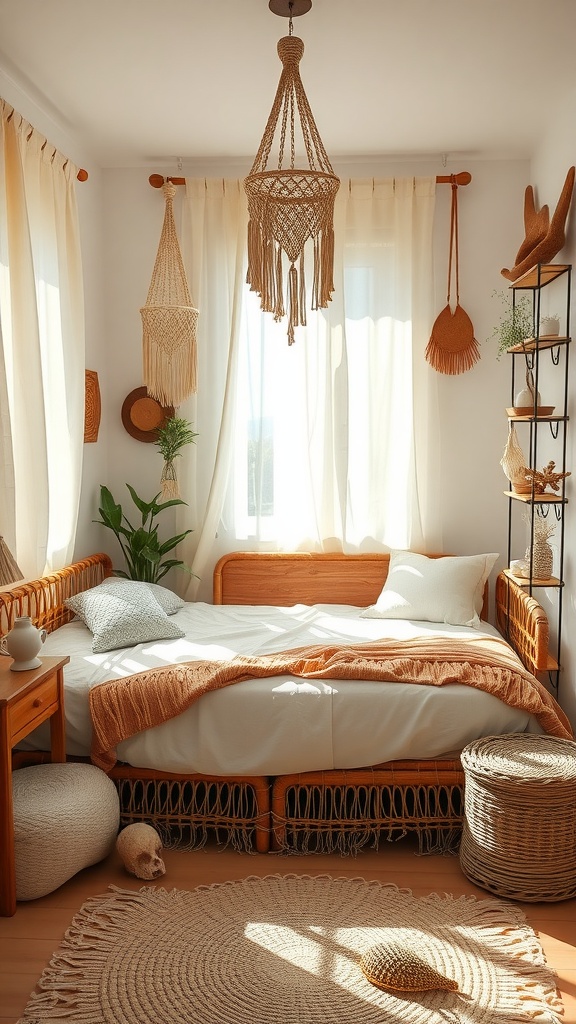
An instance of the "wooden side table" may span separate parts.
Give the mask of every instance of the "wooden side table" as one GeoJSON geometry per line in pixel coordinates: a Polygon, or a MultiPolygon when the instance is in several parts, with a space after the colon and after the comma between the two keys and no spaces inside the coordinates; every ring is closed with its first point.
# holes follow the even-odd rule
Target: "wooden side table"
{"type": "Polygon", "coordinates": [[[13,916],[16,910],[16,892],[12,782],[12,747],[49,718],[51,739],[51,761],[62,762],[66,761],[63,668],[69,661],[69,657],[43,657],[41,667],[23,672],[11,672],[12,659],[8,657],[0,657],[0,916],[13,916]]]}

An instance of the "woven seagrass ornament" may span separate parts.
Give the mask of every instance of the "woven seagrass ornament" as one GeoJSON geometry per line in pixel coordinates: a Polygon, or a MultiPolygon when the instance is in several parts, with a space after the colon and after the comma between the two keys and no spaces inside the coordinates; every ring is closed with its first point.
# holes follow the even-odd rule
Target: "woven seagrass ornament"
{"type": "Polygon", "coordinates": [[[177,188],[168,180],[163,187],[166,205],[163,226],[146,303],[140,310],[143,327],[143,381],[150,396],[166,406],[178,406],[197,389],[197,366],[196,333],[198,310],[193,307],[175,226],[172,202],[177,188]]]}
{"type": "Polygon", "coordinates": [[[413,992],[437,990],[458,991],[458,983],[440,974],[428,963],[409,948],[398,943],[380,943],[363,953],[360,963],[361,970],[369,981],[377,987],[386,990],[413,992]]]}
{"type": "Polygon", "coordinates": [[[447,299],[447,304],[436,318],[425,353],[427,361],[439,372],[451,375],[459,374],[471,369],[480,357],[479,347],[474,335],[474,329],[470,318],[460,305],[459,298],[459,262],[458,239],[457,182],[452,175],[452,188],[449,257],[447,299]],[[455,269],[456,305],[453,311],[450,304],[452,271],[453,263],[455,269]]]}
{"type": "Polygon", "coordinates": [[[288,262],[287,284],[288,344],[293,344],[295,327],[306,324],[306,286],[304,270],[305,244],[310,241],[313,254],[311,309],[326,308],[334,290],[333,277],[334,242],[333,225],[334,201],[340,182],[334,173],[321,139],[300,78],[299,63],[304,51],[303,41],[291,33],[292,23],[290,19],[290,35],[280,38],[277,48],[283,67],[271,112],[252,169],[244,182],[249,210],[247,283],[260,297],[262,311],[273,313],[276,322],[286,314],[284,291],[285,257],[288,262]],[[296,145],[304,145],[308,167],[296,168],[296,145]],[[276,138],[279,150],[276,169],[268,169],[268,160],[276,138]],[[285,149],[289,155],[284,168],[285,149]]]}

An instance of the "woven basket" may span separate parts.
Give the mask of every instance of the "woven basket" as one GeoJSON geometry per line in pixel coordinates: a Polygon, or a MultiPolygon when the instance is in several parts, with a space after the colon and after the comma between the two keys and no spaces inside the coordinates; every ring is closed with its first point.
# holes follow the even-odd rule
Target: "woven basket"
{"type": "Polygon", "coordinates": [[[553,737],[525,734],[510,734],[484,738],[471,743],[462,750],[461,758],[465,779],[464,825],[460,850],[460,864],[465,876],[480,886],[501,896],[528,902],[545,902],[565,900],[576,895],[576,742],[553,737]]]}

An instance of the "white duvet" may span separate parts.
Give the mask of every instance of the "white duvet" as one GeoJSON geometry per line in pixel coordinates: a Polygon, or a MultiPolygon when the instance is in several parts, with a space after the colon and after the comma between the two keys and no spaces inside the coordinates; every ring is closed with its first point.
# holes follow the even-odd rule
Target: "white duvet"
{"type": "MultiPolygon", "coordinates": [[[[438,687],[415,684],[330,680],[311,681],[288,676],[245,681],[205,695],[179,717],[120,743],[118,759],[135,766],[181,773],[197,772],[220,775],[280,775],[306,771],[369,766],[394,759],[426,759],[453,753],[478,737],[509,732],[542,732],[537,722],[527,713],[507,707],[495,697],[473,688],[455,684],[438,687]]],[[[89,755],[91,738],[88,689],[109,679],[127,675],[170,662],[200,659],[226,660],[238,655],[259,655],[322,642],[359,642],[387,637],[408,638],[419,635],[478,636],[480,631],[467,627],[421,622],[361,618],[359,608],[331,605],[279,607],[222,606],[190,602],[172,618],[186,631],[183,639],[148,643],[103,654],[91,653],[92,634],[79,619],[48,635],[42,654],[71,656],[65,671],[66,748],[70,755],[89,755]]],[[[49,727],[47,722],[19,744],[20,749],[49,749],[49,727]]],[[[499,634],[485,622],[482,630],[491,635],[499,634]]]]}

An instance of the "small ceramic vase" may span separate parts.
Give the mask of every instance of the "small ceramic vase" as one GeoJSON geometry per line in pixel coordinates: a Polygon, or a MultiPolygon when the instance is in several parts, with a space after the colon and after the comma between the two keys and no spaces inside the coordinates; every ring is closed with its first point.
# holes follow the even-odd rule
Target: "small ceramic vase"
{"type": "Polygon", "coordinates": [[[39,630],[33,624],[30,616],[23,616],[15,619],[13,628],[0,642],[0,654],[13,657],[13,662],[10,666],[11,671],[24,671],[39,667],[43,664],[37,656],[46,638],[46,629],[39,630]]]}
{"type": "MultiPolygon", "coordinates": [[[[521,409],[526,409],[531,412],[534,408],[535,387],[533,374],[531,370],[527,368],[525,377],[526,383],[526,387],[519,392],[515,397],[514,402],[515,407],[521,409]]],[[[536,407],[541,406],[541,399],[539,391],[536,396],[536,407]]]]}

